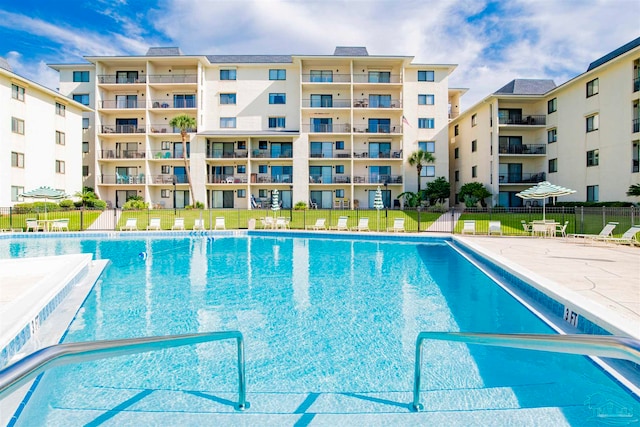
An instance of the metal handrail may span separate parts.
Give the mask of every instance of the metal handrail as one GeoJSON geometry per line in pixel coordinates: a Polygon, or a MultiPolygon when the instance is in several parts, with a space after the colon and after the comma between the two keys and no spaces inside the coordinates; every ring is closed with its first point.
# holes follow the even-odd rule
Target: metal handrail
{"type": "Polygon", "coordinates": [[[471,344],[516,348],[562,353],[605,357],[628,360],[640,365],[640,340],[620,336],[572,335],[525,334],[465,333],[461,332],[420,332],[417,338],[412,409],[419,412],[424,408],[420,401],[420,392],[422,357],[422,343],[426,340],[437,340],[463,342],[471,344]]]}
{"type": "Polygon", "coordinates": [[[238,403],[235,408],[239,410],[249,409],[250,405],[246,400],[246,386],[243,335],[238,331],[226,331],[222,332],[211,332],[166,336],[147,337],[60,344],[47,347],[33,353],[0,371],[0,400],[46,370],[54,367],[94,360],[152,351],[181,346],[228,339],[236,339],[237,345],[238,387],[238,403]]]}

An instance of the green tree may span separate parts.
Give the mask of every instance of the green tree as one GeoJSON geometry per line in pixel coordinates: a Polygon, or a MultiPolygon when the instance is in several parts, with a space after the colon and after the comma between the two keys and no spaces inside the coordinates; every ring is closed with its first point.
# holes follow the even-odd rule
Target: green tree
{"type": "Polygon", "coordinates": [[[635,196],[640,197],[640,184],[635,184],[630,186],[626,194],[629,196],[635,196]]]}
{"type": "Polygon", "coordinates": [[[434,181],[428,182],[424,191],[427,199],[429,200],[429,204],[433,205],[437,203],[444,203],[444,201],[450,197],[450,185],[448,181],[443,177],[437,177],[434,181]]]}
{"type": "Polygon", "coordinates": [[[404,192],[398,195],[399,199],[403,198],[404,200],[404,206],[409,207],[411,208],[416,207],[420,204],[421,198],[419,194],[420,193],[408,192],[404,192]]]}
{"type": "Polygon", "coordinates": [[[192,181],[190,175],[189,163],[187,157],[187,141],[188,131],[195,129],[196,125],[196,121],[193,117],[183,114],[172,118],[169,122],[169,125],[175,128],[179,128],[181,133],[183,148],[182,152],[184,161],[187,180],[189,186],[192,203],[192,206],[196,206],[195,196],[192,181]]]}
{"type": "Polygon", "coordinates": [[[422,150],[418,150],[413,152],[408,159],[408,163],[412,166],[415,166],[417,170],[418,180],[417,193],[420,194],[421,184],[421,172],[425,164],[435,162],[435,157],[430,153],[422,150]]]}
{"type": "Polygon", "coordinates": [[[84,186],[82,191],[79,191],[74,194],[74,196],[80,198],[82,207],[93,206],[94,201],[98,199],[98,198],[91,187],[84,186]]]}
{"type": "Polygon", "coordinates": [[[465,205],[470,207],[475,205],[479,201],[483,208],[487,206],[485,199],[493,194],[486,189],[482,183],[476,182],[472,182],[463,185],[460,190],[459,194],[459,198],[465,203],[465,205]]]}

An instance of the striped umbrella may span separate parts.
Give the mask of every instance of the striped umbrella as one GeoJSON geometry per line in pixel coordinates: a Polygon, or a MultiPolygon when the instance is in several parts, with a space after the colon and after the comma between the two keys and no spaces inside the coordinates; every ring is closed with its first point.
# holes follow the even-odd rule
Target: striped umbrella
{"type": "Polygon", "coordinates": [[[272,192],[272,203],[271,208],[274,213],[274,217],[276,214],[276,212],[280,210],[279,201],[279,191],[275,188],[272,192]]]}
{"type": "Polygon", "coordinates": [[[380,210],[384,208],[384,204],[382,198],[382,194],[380,186],[378,186],[374,197],[374,201],[373,206],[377,211],[377,231],[379,231],[380,215],[380,210]]]}
{"type": "Polygon", "coordinates": [[[545,220],[545,212],[546,208],[545,206],[546,198],[567,195],[577,192],[567,188],[552,184],[547,181],[538,183],[534,186],[515,194],[522,199],[541,199],[543,203],[543,220],[545,220]]]}

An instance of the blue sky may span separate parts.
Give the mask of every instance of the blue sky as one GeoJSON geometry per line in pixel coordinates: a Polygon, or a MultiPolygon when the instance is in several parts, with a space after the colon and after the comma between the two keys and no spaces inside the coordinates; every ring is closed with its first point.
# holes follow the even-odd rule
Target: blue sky
{"type": "Polygon", "coordinates": [[[418,63],[451,63],[459,65],[450,78],[450,86],[471,89],[463,98],[463,108],[467,108],[514,78],[549,78],[560,84],[585,71],[590,62],[639,36],[638,11],[640,0],[520,0],[500,1],[478,0],[189,0],[0,0],[0,55],[6,58],[17,73],[52,88],[57,86],[57,73],[46,64],[83,62],[83,56],[144,54],[149,46],[179,46],[185,54],[331,54],[336,46],[366,46],[371,55],[412,55],[418,63]]]}

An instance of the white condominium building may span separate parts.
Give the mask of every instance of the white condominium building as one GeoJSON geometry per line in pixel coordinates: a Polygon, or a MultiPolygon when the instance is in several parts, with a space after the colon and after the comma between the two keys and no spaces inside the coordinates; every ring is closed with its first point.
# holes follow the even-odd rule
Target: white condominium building
{"type": "Polygon", "coordinates": [[[85,155],[85,185],[94,187],[100,198],[120,208],[130,196],[141,196],[153,206],[182,208],[195,200],[210,208],[233,208],[248,209],[269,203],[273,190],[278,190],[283,209],[299,202],[314,203],[321,208],[342,207],[347,208],[372,207],[375,191],[380,185],[385,206],[393,207],[400,193],[417,190],[417,170],[406,162],[411,153],[420,149],[431,152],[437,161],[422,168],[422,184],[449,173],[448,121],[457,114],[459,91],[448,91],[448,77],[456,66],[444,64],[414,64],[411,57],[369,55],[365,47],[337,47],[333,55],[314,56],[296,55],[183,55],[178,48],[151,48],[145,56],[87,57],[87,64],[51,64],[60,73],[60,93],[96,109],[89,114],[88,151],[85,155]],[[195,119],[196,127],[188,130],[188,139],[184,145],[179,130],[168,125],[172,118],[185,114],[195,119]]]}
{"type": "Polygon", "coordinates": [[[5,207],[12,206],[18,203],[34,201],[19,197],[23,192],[46,186],[63,191],[71,196],[82,190],[82,161],[83,123],[82,113],[91,109],[60,95],[60,94],[14,73],[6,60],[0,58],[0,110],[0,158],[0,206],[5,207]]]}
{"type": "Polygon", "coordinates": [[[490,206],[517,207],[526,203],[515,194],[543,180],[576,190],[575,194],[563,197],[561,201],[621,201],[638,202],[637,198],[625,196],[629,186],[640,183],[639,159],[640,155],[640,37],[591,63],[586,72],[557,87],[551,80],[516,79],[476,104],[450,122],[449,131],[451,139],[450,158],[450,181],[452,185],[452,200],[459,204],[458,193],[462,185],[471,182],[481,182],[493,193],[490,206]]]}

